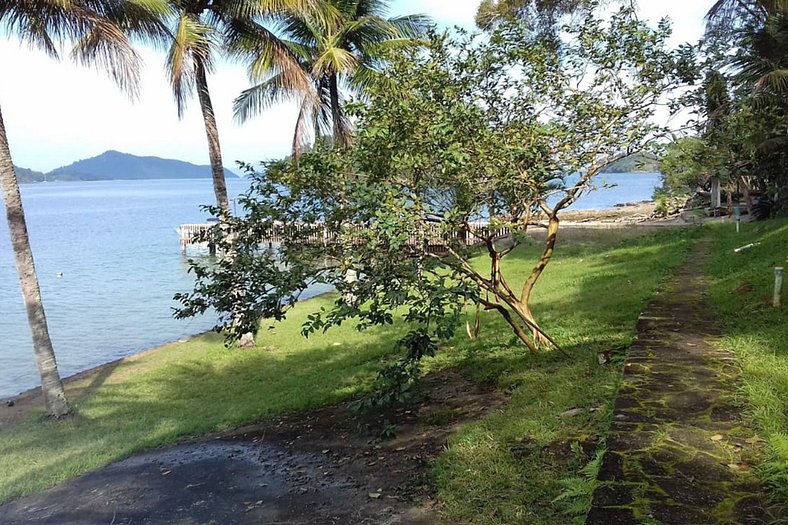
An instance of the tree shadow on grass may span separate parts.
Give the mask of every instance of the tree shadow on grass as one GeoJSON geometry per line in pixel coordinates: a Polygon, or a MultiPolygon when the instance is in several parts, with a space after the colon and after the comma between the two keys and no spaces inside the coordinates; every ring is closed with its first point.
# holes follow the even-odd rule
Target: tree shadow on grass
{"type": "MultiPolygon", "coordinates": [[[[222,348],[218,335],[205,336],[187,348],[172,344],[158,352],[168,356],[163,365],[147,368],[145,359],[132,360],[96,377],[102,386],[79,400],[77,417],[58,424],[31,422],[6,431],[0,444],[0,470],[6,473],[0,484],[0,498],[7,499],[54,484],[66,478],[118,460],[145,449],[172,443],[184,438],[230,428],[286,412],[337,402],[367,389],[383,360],[390,358],[401,327],[385,327],[360,334],[345,327],[314,337],[297,349],[298,327],[297,316],[290,329],[276,328],[277,333],[265,334],[260,348],[249,351],[222,348]],[[112,381],[123,375],[124,381],[112,381]]],[[[664,269],[664,262],[649,263],[655,251],[665,246],[665,238],[633,241],[635,248],[625,246],[612,251],[608,247],[571,246],[559,254],[536,290],[534,305],[544,325],[580,361],[574,362],[554,352],[531,356],[515,342],[505,324],[495,315],[485,313],[482,339],[471,343],[457,338],[443,366],[460,365],[471,377],[499,383],[513,392],[531,380],[541,381],[539,388],[551,388],[548,375],[561,368],[567,369],[564,383],[598,380],[595,351],[629,343],[639,308],[653,289],[653,271],[664,269]],[[621,288],[641,276],[645,284],[622,303],[621,288]],[[620,258],[605,262],[603,253],[620,258]]],[[[534,253],[514,253],[508,264],[521,265],[534,253]]],[[[568,403],[577,397],[569,393],[564,399],[568,403]]]]}
{"type": "MultiPolygon", "coordinates": [[[[124,373],[124,365],[107,372],[99,372],[103,387],[78,400],[76,415],[67,421],[51,422],[34,419],[3,432],[0,444],[1,498],[7,499],[50,486],[76,474],[122,459],[138,451],[171,443],[183,438],[212,432],[267,418],[280,413],[336,402],[368,388],[381,360],[390,357],[398,331],[389,327],[372,333],[314,337],[303,350],[292,352],[259,348],[252,350],[222,349],[216,337],[209,337],[208,350],[187,354],[160,367],[131,376],[122,382],[108,381],[113,374],[124,373]],[[206,354],[214,354],[212,359],[205,359],[206,354]]],[[[141,362],[131,362],[131,367],[143,367],[141,362]]]]}

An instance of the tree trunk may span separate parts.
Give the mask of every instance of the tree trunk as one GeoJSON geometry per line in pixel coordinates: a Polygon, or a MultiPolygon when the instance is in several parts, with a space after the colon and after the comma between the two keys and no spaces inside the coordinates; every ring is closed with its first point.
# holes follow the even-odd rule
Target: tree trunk
{"type": "Polygon", "coordinates": [[[33,342],[36,362],[41,379],[42,390],[47,412],[57,418],[67,415],[70,409],[58,370],[55,356],[48,330],[44,309],[41,299],[40,290],[29,240],[17,178],[14,170],[1,111],[0,114],[0,179],[11,240],[33,342]]]}
{"type": "Polygon", "coordinates": [[[195,59],[194,67],[197,91],[203,116],[208,143],[214,190],[218,207],[225,211],[229,211],[229,202],[228,198],[218,131],[207,82],[205,67],[199,59],[195,59]]]}
{"type": "MultiPolygon", "coordinates": [[[[559,219],[554,215],[549,218],[545,249],[542,256],[529,277],[524,284],[520,300],[520,306],[518,309],[518,313],[535,326],[538,326],[530,308],[530,296],[537,281],[550,261],[554,252],[559,226],[559,219]]],[[[534,340],[542,344],[547,343],[546,339],[539,330],[533,329],[534,340]]]]}
{"type": "Polygon", "coordinates": [[[339,91],[337,75],[332,73],[329,78],[329,82],[331,105],[333,128],[333,140],[336,145],[345,146],[347,145],[347,139],[342,120],[342,114],[340,104],[339,91]]]}
{"type": "Polygon", "coordinates": [[[530,351],[531,353],[536,354],[538,351],[535,345],[528,337],[526,333],[508,310],[504,306],[497,304],[487,303],[487,307],[497,310],[510,326],[516,335],[530,351]]]}
{"type": "MultiPolygon", "coordinates": [[[[207,82],[205,67],[198,57],[194,64],[196,85],[203,115],[206,133],[208,141],[210,161],[212,171],[214,190],[218,207],[225,212],[229,212],[229,202],[228,198],[218,131],[207,82]]],[[[241,334],[240,342],[243,347],[250,347],[255,345],[254,335],[250,333],[241,334]]],[[[221,254],[223,258],[235,258],[234,249],[221,254]]],[[[246,291],[239,287],[235,291],[241,297],[246,291]]],[[[234,243],[234,239],[229,238],[230,243],[234,243]]],[[[222,221],[223,228],[227,225],[222,221]]]]}

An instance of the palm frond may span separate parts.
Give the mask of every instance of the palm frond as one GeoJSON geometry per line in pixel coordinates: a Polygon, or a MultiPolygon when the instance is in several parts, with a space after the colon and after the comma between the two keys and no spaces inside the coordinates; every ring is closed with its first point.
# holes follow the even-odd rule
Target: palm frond
{"type": "Polygon", "coordinates": [[[312,140],[312,134],[318,135],[317,127],[314,123],[314,119],[313,115],[317,110],[312,102],[308,97],[304,97],[300,106],[292,143],[292,155],[297,162],[301,154],[308,150],[312,140]]]}
{"type": "Polygon", "coordinates": [[[372,46],[388,39],[393,39],[398,37],[398,30],[386,20],[378,17],[366,17],[352,21],[348,21],[334,37],[333,41],[334,45],[344,47],[360,54],[364,54],[366,49],[372,46]]]}
{"type": "Polygon", "coordinates": [[[385,0],[354,0],[356,1],[347,2],[354,8],[352,10],[348,9],[349,13],[348,14],[353,18],[358,18],[370,16],[385,18],[389,11],[389,1],[385,0]]]}
{"type": "MultiPolygon", "coordinates": [[[[93,23],[91,29],[76,42],[71,53],[72,57],[84,66],[95,66],[101,70],[107,71],[116,84],[134,98],[138,95],[139,76],[141,68],[141,60],[136,52],[129,43],[121,29],[104,18],[96,18],[93,23]]],[[[90,16],[86,14],[82,16],[90,16]]]]}
{"type": "Polygon", "coordinates": [[[788,94],[788,69],[775,69],[765,74],[758,79],[755,84],[758,88],[767,90],[776,93],[788,94]]]}
{"type": "Polygon", "coordinates": [[[240,123],[244,122],[276,104],[290,101],[305,100],[313,104],[317,96],[312,88],[305,93],[301,84],[295,86],[290,83],[290,79],[285,71],[280,71],[265,81],[244,90],[234,101],[233,107],[235,120],[240,123]]]}
{"type": "Polygon", "coordinates": [[[195,84],[194,69],[195,60],[198,58],[206,68],[210,70],[212,55],[210,37],[210,28],[202,24],[198,17],[191,13],[183,12],[180,16],[175,30],[166,61],[166,73],[173,90],[179,117],[182,117],[185,111],[186,101],[194,91],[195,84]]]}
{"type": "Polygon", "coordinates": [[[342,110],[346,93],[361,93],[384,68],[386,54],[393,50],[421,44],[417,39],[426,33],[430,20],[422,14],[386,19],[389,1],[381,0],[323,0],[318,8],[304,11],[292,10],[264,17],[270,34],[255,37],[256,45],[242,45],[231,51],[248,59],[249,75],[255,85],[243,92],[235,101],[235,117],[242,122],[277,102],[295,99],[299,92],[299,117],[294,136],[294,153],[303,146],[304,137],[308,137],[306,121],[312,122],[316,135],[332,134],[339,143],[348,143],[353,125],[342,110]],[[330,89],[334,80],[344,83],[343,89],[330,89]]]}
{"type": "Polygon", "coordinates": [[[426,34],[430,27],[434,26],[434,22],[432,18],[423,14],[414,14],[416,15],[401,16],[388,19],[389,23],[397,29],[397,36],[402,38],[417,39],[423,38],[426,34]]]}
{"type": "Polygon", "coordinates": [[[0,4],[0,26],[4,26],[7,32],[18,37],[30,46],[42,49],[53,58],[60,58],[59,44],[64,43],[73,46],[70,56],[82,65],[94,66],[106,72],[124,90],[132,96],[136,95],[139,76],[140,60],[131,43],[130,38],[162,39],[166,33],[166,25],[162,20],[169,12],[166,0],[115,0],[111,2],[104,0],[3,0],[0,4]]]}
{"type": "Polygon", "coordinates": [[[341,72],[351,70],[359,63],[359,59],[352,53],[345,49],[334,47],[327,49],[316,58],[312,67],[312,72],[313,76],[332,73],[338,74],[341,72]]]}
{"type": "Polygon", "coordinates": [[[744,20],[752,24],[762,24],[768,16],[768,9],[769,0],[717,0],[708,11],[706,15],[706,29],[707,33],[711,33],[715,31],[731,31],[740,21],[744,20]]]}

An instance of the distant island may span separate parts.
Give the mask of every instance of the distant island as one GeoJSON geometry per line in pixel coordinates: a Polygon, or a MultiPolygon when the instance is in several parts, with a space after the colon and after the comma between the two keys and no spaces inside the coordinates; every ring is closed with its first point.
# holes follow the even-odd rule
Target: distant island
{"type": "Polygon", "coordinates": [[[655,157],[650,155],[638,154],[634,154],[612,163],[603,169],[603,173],[623,173],[646,172],[652,173],[660,171],[659,160],[655,157]]]}
{"type": "MultiPolygon", "coordinates": [[[[92,158],[81,160],[45,173],[15,166],[19,183],[30,183],[63,181],[137,180],[211,178],[211,168],[207,165],[197,165],[181,161],[150,156],[142,157],[111,150],[92,158]]],[[[635,154],[610,164],[602,171],[606,173],[649,172],[659,172],[659,164],[657,158],[640,154],[635,154]]],[[[225,177],[238,177],[238,175],[225,168],[225,177]]]]}
{"type": "MultiPolygon", "coordinates": [[[[115,151],[108,151],[95,157],[78,161],[66,166],[57,168],[47,173],[39,172],[15,166],[18,179],[20,183],[26,183],[66,181],[135,180],[211,178],[211,166],[203,165],[197,165],[181,161],[150,156],[142,157],[115,151]]],[[[236,177],[239,176],[225,168],[225,177],[236,177]]]]}
{"type": "Polygon", "coordinates": [[[44,181],[46,176],[45,173],[36,171],[30,169],[24,168],[14,165],[15,173],[16,171],[17,178],[20,183],[27,183],[40,182],[44,181]]]}

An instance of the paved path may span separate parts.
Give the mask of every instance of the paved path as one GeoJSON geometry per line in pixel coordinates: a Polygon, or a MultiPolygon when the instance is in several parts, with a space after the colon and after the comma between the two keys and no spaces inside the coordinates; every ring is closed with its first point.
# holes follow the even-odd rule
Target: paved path
{"type": "Polygon", "coordinates": [[[629,353],[620,390],[615,405],[607,452],[598,478],[602,483],[596,491],[586,525],[673,524],[677,525],[732,524],[765,524],[778,522],[764,507],[763,492],[749,466],[758,447],[753,431],[742,422],[740,400],[737,396],[738,368],[733,354],[716,348],[709,343],[719,332],[700,277],[710,241],[706,239],[696,245],[686,265],[676,273],[641,315],[638,325],[638,336],[629,353]]]}

